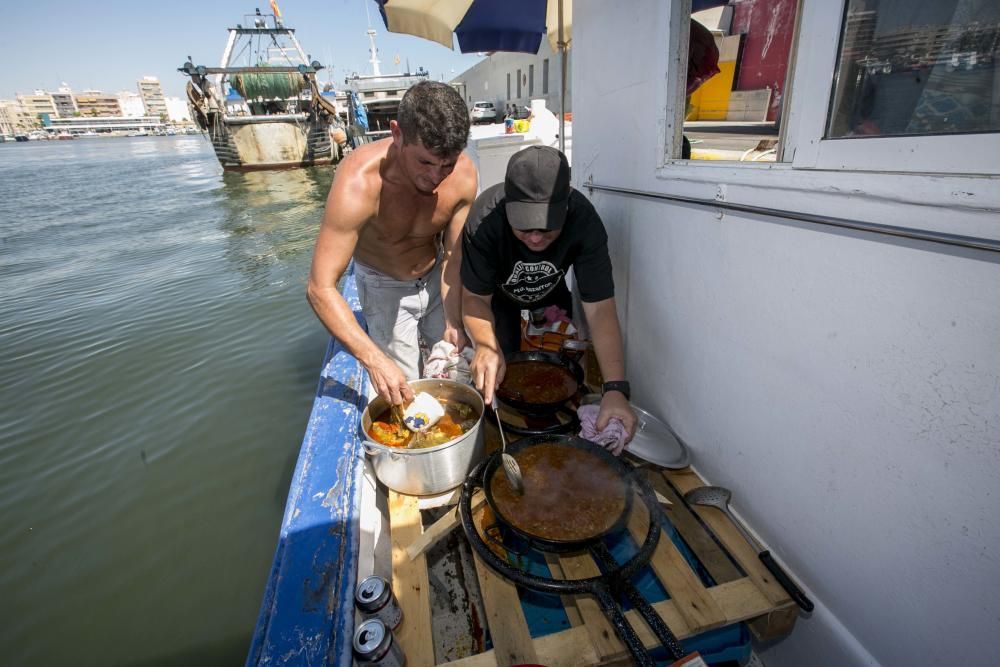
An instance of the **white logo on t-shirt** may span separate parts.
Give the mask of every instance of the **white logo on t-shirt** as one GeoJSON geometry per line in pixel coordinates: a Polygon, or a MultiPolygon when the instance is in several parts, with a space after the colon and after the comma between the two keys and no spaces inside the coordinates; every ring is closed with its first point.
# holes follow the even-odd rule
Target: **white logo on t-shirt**
{"type": "Polygon", "coordinates": [[[508,278],[502,286],[505,292],[514,300],[524,303],[531,303],[539,301],[552,291],[559,283],[565,273],[549,261],[529,263],[517,261],[514,265],[508,278]]]}

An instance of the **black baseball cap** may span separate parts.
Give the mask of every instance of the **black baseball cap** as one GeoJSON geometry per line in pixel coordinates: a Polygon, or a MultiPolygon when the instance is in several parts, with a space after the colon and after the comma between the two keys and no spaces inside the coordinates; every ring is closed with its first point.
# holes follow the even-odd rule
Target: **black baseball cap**
{"type": "Polygon", "coordinates": [[[565,222],[571,190],[570,181],[570,167],[564,154],[554,148],[545,146],[531,146],[520,151],[511,157],[508,163],[504,188],[507,219],[513,228],[521,231],[538,229],[553,231],[561,228],[565,222]]]}

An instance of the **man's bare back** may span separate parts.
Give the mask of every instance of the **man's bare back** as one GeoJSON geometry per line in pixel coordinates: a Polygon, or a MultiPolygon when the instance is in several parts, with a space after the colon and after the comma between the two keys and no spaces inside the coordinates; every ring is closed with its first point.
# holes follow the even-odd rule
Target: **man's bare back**
{"type": "Polygon", "coordinates": [[[453,219],[456,209],[464,202],[462,194],[469,173],[475,174],[471,159],[460,153],[454,166],[456,178],[447,178],[431,193],[421,192],[401,170],[399,163],[402,157],[390,138],[367,144],[356,150],[339,168],[349,172],[338,176],[363,179],[365,191],[370,194],[370,216],[358,233],[358,239],[354,254],[355,259],[393,278],[404,280],[421,277],[432,269],[438,254],[437,237],[453,219]]]}

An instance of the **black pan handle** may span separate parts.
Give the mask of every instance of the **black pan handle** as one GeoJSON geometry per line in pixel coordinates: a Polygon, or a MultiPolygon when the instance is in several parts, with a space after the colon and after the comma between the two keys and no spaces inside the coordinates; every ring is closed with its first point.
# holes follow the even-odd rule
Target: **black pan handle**
{"type": "Polygon", "coordinates": [[[605,615],[611,624],[615,633],[624,644],[635,660],[634,664],[643,667],[655,667],[655,662],[626,618],[622,610],[616,602],[605,585],[595,585],[591,591],[605,615]]]}
{"type": "Polygon", "coordinates": [[[798,606],[806,612],[811,612],[814,608],[814,604],[790,578],[773,558],[768,550],[759,553],[759,558],[770,572],[798,606]]]}

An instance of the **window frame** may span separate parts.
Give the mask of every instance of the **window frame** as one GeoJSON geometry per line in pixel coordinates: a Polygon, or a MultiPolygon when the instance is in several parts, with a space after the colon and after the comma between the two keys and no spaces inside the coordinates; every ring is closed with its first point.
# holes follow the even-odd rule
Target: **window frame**
{"type": "Polygon", "coordinates": [[[788,123],[785,129],[785,155],[794,168],[885,172],[1000,175],[1000,132],[986,133],[918,135],[884,137],[876,136],[828,139],[824,137],[833,96],[841,33],[846,15],[847,0],[824,3],[802,2],[800,30],[811,34],[808,48],[797,53],[798,60],[792,74],[788,123]],[[836,31],[816,29],[825,25],[837,25],[836,31]]]}
{"type": "MultiPolygon", "coordinates": [[[[664,17],[668,43],[662,54],[666,75],[654,101],[662,110],[663,128],[658,132],[659,162],[653,172],[658,191],[664,194],[775,208],[775,193],[780,193],[781,208],[823,215],[842,215],[845,210],[860,220],[950,234],[1000,239],[1000,222],[994,211],[1000,208],[997,166],[974,173],[941,168],[907,169],[897,163],[864,161],[864,153],[881,150],[884,143],[923,141],[926,148],[957,135],[851,140],[821,140],[825,131],[840,32],[827,29],[819,35],[835,32],[828,42],[811,37],[803,42],[801,36],[830,17],[816,1],[800,0],[790,60],[791,71],[783,102],[779,144],[783,151],[776,162],[751,162],[680,159],[685,103],[685,80],[691,0],[672,0],[664,17]],[[815,161],[819,141],[850,143],[856,152],[853,162],[836,163],[829,152],[823,154],[826,162],[815,161]],[[819,54],[824,53],[827,77],[823,86],[812,85],[823,62],[819,54]],[[878,142],[866,149],[862,142],[878,142]]],[[[846,0],[833,3],[840,18],[846,0]]],[[[1000,139],[1000,135],[962,135],[1000,139]]]]}

